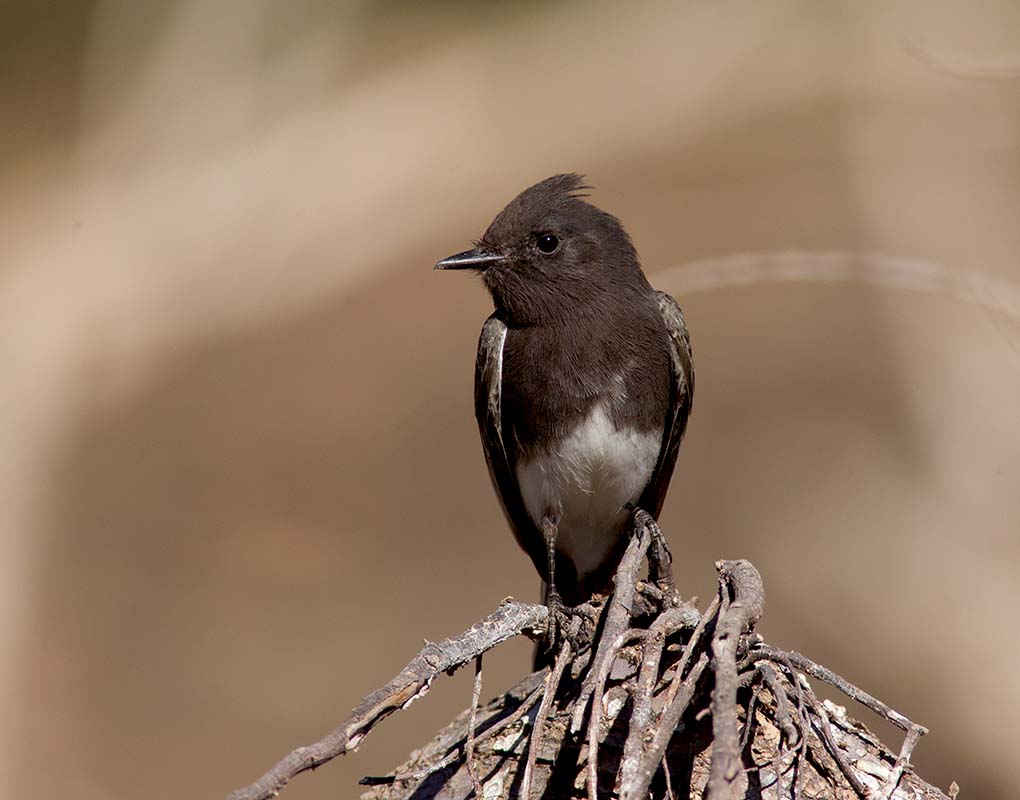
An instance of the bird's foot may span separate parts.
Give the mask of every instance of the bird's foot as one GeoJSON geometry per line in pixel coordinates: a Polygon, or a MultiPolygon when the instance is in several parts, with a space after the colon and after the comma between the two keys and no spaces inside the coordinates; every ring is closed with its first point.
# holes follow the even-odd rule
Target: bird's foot
{"type": "Polygon", "coordinates": [[[662,594],[661,602],[664,608],[678,606],[680,600],[671,568],[672,556],[665,538],[655,519],[651,515],[639,508],[634,509],[634,529],[644,526],[649,530],[651,542],[648,555],[649,569],[649,580],[662,594]]]}
{"type": "Polygon", "coordinates": [[[550,590],[546,599],[546,605],[549,611],[545,641],[545,653],[554,654],[561,648],[564,642],[569,643],[576,654],[589,645],[593,637],[597,619],[597,612],[589,603],[574,607],[567,606],[555,590],[550,590]]]}

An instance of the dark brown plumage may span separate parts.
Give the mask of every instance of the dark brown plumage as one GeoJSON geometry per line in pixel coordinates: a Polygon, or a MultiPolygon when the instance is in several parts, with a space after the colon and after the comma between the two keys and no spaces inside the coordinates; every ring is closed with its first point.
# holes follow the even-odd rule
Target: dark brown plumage
{"type": "Polygon", "coordinates": [[[553,577],[559,594],[572,606],[584,601],[595,591],[605,591],[625,546],[632,504],[659,516],[690,412],[694,381],[689,338],[679,306],[670,296],[653,290],[643,275],[634,246],[619,220],[582,199],[586,187],[579,175],[556,175],[523,191],[496,217],[474,249],[437,263],[437,267],[479,269],[496,307],[481,333],[475,383],[476,413],[489,471],[511,529],[546,583],[553,577]],[[551,577],[547,545],[555,548],[555,575],[551,577]]]}

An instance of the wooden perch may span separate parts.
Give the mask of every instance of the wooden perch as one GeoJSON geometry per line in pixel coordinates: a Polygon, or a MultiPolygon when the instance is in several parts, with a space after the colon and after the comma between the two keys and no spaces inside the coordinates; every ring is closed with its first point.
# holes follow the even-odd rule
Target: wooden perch
{"type": "Polygon", "coordinates": [[[363,779],[369,800],[444,798],[625,798],[708,798],[715,800],[770,798],[827,798],[845,800],[950,800],[911,771],[910,756],[925,729],[823,666],[798,653],[770,647],[753,631],[764,610],[764,591],[759,573],[748,561],[718,561],[719,592],[702,614],[653,581],[639,581],[643,560],[662,540],[650,517],[643,515],[617,572],[615,592],[606,604],[596,598],[586,612],[599,621],[586,640],[579,630],[560,648],[553,667],[533,674],[491,702],[479,708],[482,653],[517,635],[542,638],[549,615],[544,606],[505,601],[495,612],[457,637],[426,645],[393,680],[366,697],[342,724],[317,743],[292,751],[256,782],[231,794],[229,800],[263,800],[274,796],[296,775],[354,749],[382,718],[425,695],[435,677],[475,661],[476,675],[470,707],[391,775],[363,779]],[[825,682],[905,731],[900,751],[892,753],[842,707],[817,698],[809,680],[825,682]]]}

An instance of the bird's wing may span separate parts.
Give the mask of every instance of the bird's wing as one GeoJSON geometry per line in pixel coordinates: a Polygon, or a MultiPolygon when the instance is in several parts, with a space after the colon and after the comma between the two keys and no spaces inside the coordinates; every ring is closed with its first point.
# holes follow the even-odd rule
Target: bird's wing
{"type": "Polygon", "coordinates": [[[542,536],[528,514],[519,487],[515,469],[515,457],[513,443],[505,439],[502,421],[501,394],[503,351],[508,329],[496,313],[486,320],[480,336],[475,376],[475,412],[489,473],[506,518],[519,544],[531,558],[541,576],[547,573],[547,558],[542,536]]]}
{"type": "Polygon", "coordinates": [[[641,499],[641,507],[658,519],[670,483],[680,444],[685,432],[692,405],[695,380],[690,339],[681,310],[676,300],[666,292],[656,291],[655,295],[668,336],[672,370],[672,381],[669,411],[657,466],[641,499]]]}

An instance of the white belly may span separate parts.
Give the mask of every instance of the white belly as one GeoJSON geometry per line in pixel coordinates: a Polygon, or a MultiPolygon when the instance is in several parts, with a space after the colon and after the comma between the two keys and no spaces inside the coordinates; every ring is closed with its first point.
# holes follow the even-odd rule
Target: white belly
{"type": "Polygon", "coordinates": [[[526,509],[537,527],[541,528],[543,517],[552,517],[558,521],[557,549],[573,561],[580,579],[599,566],[627,524],[629,515],[627,503],[637,503],[655,468],[661,443],[661,434],[643,433],[631,429],[617,430],[604,407],[595,406],[589,417],[549,452],[538,455],[517,465],[516,473],[526,509]]]}

